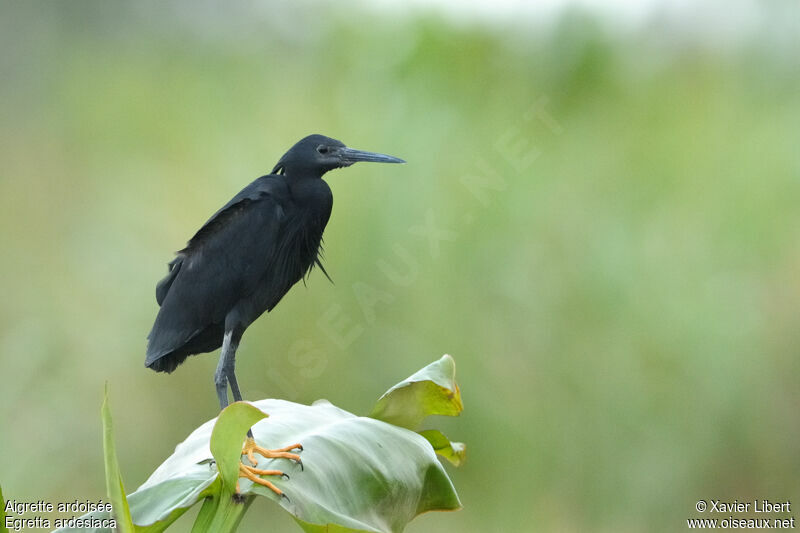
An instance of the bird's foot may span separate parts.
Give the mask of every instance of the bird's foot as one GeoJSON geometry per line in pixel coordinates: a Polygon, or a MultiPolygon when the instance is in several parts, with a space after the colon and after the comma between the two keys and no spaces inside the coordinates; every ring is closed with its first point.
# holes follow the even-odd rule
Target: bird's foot
{"type": "MultiPolygon", "coordinates": [[[[239,469],[239,477],[243,477],[248,479],[255,483],[262,485],[273,491],[279,496],[286,497],[284,493],[271,482],[260,477],[269,475],[282,476],[289,480],[288,475],[279,470],[265,470],[246,465],[240,462],[239,469]]],[[[237,483],[236,492],[239,493],[240,489],[238,482],[237,483]]]]}
{"type": "Polygon", "coordinates": [[[291,453],[292,450],[298,450],[302,452],[303,448],[301,444],[295,444],[277,449],[266,449],[257,445],[253,438],[248,437],[243,448],[242,455],[246,455],[251,464],[256,465],[257,461],[254,454],[259,454],[266,458],[283,458],[293,460],[302,467],[302,461],[299,455],[295,453],[291,453]]]}
{"type": "MultiPolygon", "coordinates": [[[[302,445],[296,444],[277,449],[272,450],[261,447],[256,444],[254,439],[248,437],[242,451],[242,455],[246,456],[252,467],[240,461],[239,477],[243,477],[268,488],[274,492],[279,496],[286,497],[284,493],[271,482],[258,476],[273,475],[282,476],[288,479],[288,475],[279,470],[265,470],[256,468],[257,462],[255,456],[256,452],[266,458],[283,458],[295,461],[302,466],[302,461],[299,455],[295,453],[290,453],[294,450],[298,450],[302,451],[302,445]]],[[[239,492],[239,487],[237,482],[237,492],[239,492]]]]}

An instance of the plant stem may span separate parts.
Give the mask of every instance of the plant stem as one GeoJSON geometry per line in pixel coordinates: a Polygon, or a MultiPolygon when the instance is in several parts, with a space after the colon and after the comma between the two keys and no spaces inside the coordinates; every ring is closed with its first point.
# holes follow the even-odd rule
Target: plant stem
{"type": "Polygon", "coordinates": [[[233,494],[228,492],[223,489],[216,495],[205,500],[193,526],[192,533],[218,532],[222,533],[235,532],[245,512],[255,497],[250,495],[243,501],[234,498],[233,494]]]}

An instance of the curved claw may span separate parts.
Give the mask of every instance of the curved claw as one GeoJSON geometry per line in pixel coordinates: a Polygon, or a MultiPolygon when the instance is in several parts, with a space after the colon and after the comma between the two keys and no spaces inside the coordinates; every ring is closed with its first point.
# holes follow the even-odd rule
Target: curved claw
{"type": "Polygon", "coordinates": [[[296,464],[299,464],[301,468],[301,471],[304,471],[304,465],[301,459],[299,457],[296,461],[296,464]]]}

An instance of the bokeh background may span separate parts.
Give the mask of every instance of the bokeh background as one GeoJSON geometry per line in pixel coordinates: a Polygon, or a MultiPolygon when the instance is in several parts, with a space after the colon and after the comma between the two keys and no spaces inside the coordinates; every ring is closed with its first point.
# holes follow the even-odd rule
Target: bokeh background
{"type": "MultiPolygon", "coordinates": [[[[240,382],[247,398],[278,397],[308,403],[323,397],[350,411],[366,413],[383,390],[446,352],[455,356],[466,409],[461,418],[433,423],[468,446],[468,463],[450,472],[466,508],[456,513],[425,514],[408,531],[682,531],[699,498],[800,500],[800,384],[800,10],[796,2],[579,2],[457,4],[325,2],[223,4],[183,2],[4,2],[0,11],[0,378],[0,481],[7,499],[61,501],[104,498],[99,408],[104,382],[109,381],[121,466],[129,490],[138,486],[190,431],[218,411],[211,381],[217,354],[195,357],[169,377],[143,368],[145,338],[157,310],[153,289],[171,258],[207,217],[252,179],[268,172],[286,149],[307,133],[322,132],[357,147],[407,158],[406,167],[363,165],[328,175],[336,201],[324,241],[332,285],[317,271],[247,332],[238,358],[240,382]]],[[[265,502],[251,507],[241,530],[295,531],[291,518],[265,502]]],[[[175,529],[188,532],[194,510],[175,529]]]]}

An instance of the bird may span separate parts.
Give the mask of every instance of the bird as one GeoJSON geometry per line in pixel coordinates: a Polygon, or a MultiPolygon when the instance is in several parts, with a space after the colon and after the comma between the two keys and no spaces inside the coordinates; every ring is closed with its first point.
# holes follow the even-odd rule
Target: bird
{"type": "MultiPolygon", "coordinates": [[[[338,140],[318,134],[305,137],[292,146],[278,161],[270,173],[254,180],[211,216],[168,264],[168,273],[156,286],[157,315],[148,337],[145,366],[157,372],[171,373],[191,355],[221,350],[214,377],[215,388],[221,410],[228,406],[228,386],[235,401],[243,401],[235,373],[235,356],[244,331],[265,312],[271,311],[297,282],[307,277],[315,266],[330,280],[322,262],[323,233],[332,212],[333,196],[330,187],[322,178],[327,172],[352,165],[357,162],[406,163],[402,159],[384,154],[353,149],[338,140]]],[[[240,464],[240,475],[268,487],[281,497],[286,495],[261,475],[285,475],[281,471],[256,470],[254,452],[269,458],[290,459],[302,465],[299,455],[292,451],[303,449],[300,443],[273,450],[263,448],[255,443],[250,430],[242,452],[252,465],[240,464]]]]}

